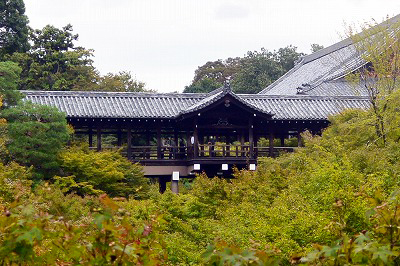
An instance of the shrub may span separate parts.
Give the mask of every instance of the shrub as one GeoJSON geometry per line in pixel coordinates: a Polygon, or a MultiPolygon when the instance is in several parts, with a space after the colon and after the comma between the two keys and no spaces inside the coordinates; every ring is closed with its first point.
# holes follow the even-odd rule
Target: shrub
{"type": "Polygon", "coordinates": [[[75,192],[82,195],[88,192],[90,194],[106,193],[111,196],[117,196],[132,197],[136,199],[147,197],[147,193],[149,190],[148,180],[144,178],[142,168],[138,163],[134,164],[124,157],[117,151],[104,151],[100,152],[90,151],[87,146],[73,146],[63,151],[60,155],[61,166],[64,173],[70,177],[58,178],[59,183],[63,185],[66,190],[70,192],[75,192]],[[93,189],[89,189],[91,185],[93,189]]]}

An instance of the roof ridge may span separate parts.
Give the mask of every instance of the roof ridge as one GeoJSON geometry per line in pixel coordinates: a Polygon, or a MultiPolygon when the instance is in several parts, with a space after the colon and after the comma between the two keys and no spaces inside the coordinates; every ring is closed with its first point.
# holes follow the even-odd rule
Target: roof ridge
{"type": "Polygon", "coordinates": [[[281,100],[290,99],[311,100],[326,100],[333,99],[352,100],[369,100],[369,96],[358,96],[350,95],[352,96],[344,95],[338,95],[334,96],[324,95],[270,95],[266,94],[262,95],[252,94],[241,94],[237,96],[242,96],[244,100],[250,98],[256,98],[263,99],[267,98],[276,99],[283,99],[281,100]]]}
{"type": "Polygon", "coordinates": [[[104,96],[121,97],[143,96],[146,97],[170,97],[172,96],[190,98],[190,97],[203,98],[208,94],[202,93],[161,93],[139,92],[113,92],[91,91],[54,91],[32,90],[20,90],[20,92],[29,95],[41,95],[58,96],[56,95],[65,96],[77,96],[98,97],[104,96]]]}

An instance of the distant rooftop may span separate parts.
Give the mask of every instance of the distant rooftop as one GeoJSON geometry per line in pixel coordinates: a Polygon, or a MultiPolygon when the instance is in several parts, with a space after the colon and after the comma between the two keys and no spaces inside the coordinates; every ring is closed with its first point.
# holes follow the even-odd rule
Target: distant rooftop
{"type": "MultiPolygon", "coordinates": [[[[312,95],[327,96],[331,95],[366,96],[367,92],[365,88],[359,84],[350,84],[343,78],[347,75],[359,69],[367,64],[361,57],[350,37],[337,43],[304,57],[290,70],[284,75],[260,92],[259,94],[272,95],[296,95],[299,88],[303,94],[312,95]]],[[[400,15],[398,15],[378,25],[379,26],[391,25],[400,22],[400,15]]]]}

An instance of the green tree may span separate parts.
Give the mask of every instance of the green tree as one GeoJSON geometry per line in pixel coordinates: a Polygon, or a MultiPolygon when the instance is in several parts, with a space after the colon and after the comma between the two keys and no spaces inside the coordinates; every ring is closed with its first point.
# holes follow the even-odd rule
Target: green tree
{"type": "Polygon", "coordinates": [[[3,60],[4,55],[8,54],[10,55],[15,52],[25,52],[29,50],[28,35],[28,19],[25,13],[25,6],[23,0],[1,0],[0,3],[0,60],[3,60]]]}
{"type": "Polygon", "coordinates": [[[325,46],[321,45],[314,43],[315,44],[311,44],[311,52],[313,53],[324,48],[324,47],[325,46]]]}
{"type": "Polygon", "coordinates": [[[91,151],[87,147],[72,147],[63,151],[60,155],[61,165],[64,172],[71,176],[57,179],[68,189],[80,193],[85,190],[88,191],[86,186],[89,185],[98,191],[91,190],[96,193],[106,193],[111,196],[120,196],[136,198],[137,199],[146,197],[149,187],[147,180],[144,176],[142,167],[138,164],[134,164],[120,154],[120,152],[112,151],[105,151],[99,152],[91,151]]]}
{"type": "Polygon", "coordinates": [[[229,58],[226,60],[219,60],[212,62],[208,62],[204,65],[199,67],[195,72],[195,76],[191,85],[185,87],[184,92],[209,92],[223,85],[225,80],[229,78],[232,80],[232,87],[235,92],[240,93],[256,93],[260,91],[277,79],[293,67],[297,59],[304,54],[296,52],[298,48],[290,45],[273,52],[270,52],[263,48],[259,51],[250,51],[242,58],[229,58]]]}
{"type": "MultiPolygon", "coordinates": [[[[281,76],[284,72],[283,68],[278,60],[278,55],[268,51],[264,49],[261,49],[261,52],[256,51],[252,52],[248,52],[246,56],[241,60],[241,66],[238,72],[234,77],[232,83],[233,90],[238,93],[256,93],[260,91],[266,87],[281,76]]],[[[282,58],[282,62],[284,61],[282,58]]]]}
{"type": "Polygon", "coordinates": [[[305,55],[306,54],[297,52],[297,47],[290,45],[283,48],[279,48],[278,50],[273,53],[275,58],[275,62],[276,60],[282,68],[285,73],[294,67],[296,61],[301,57],[305,55]]]}
{"type": "Polygon", "coordinates": [[[389,20],[380,24],[375,22],[364,24],[361,28],[363,33],[357,34],[350,34],[359,55],[368,63],[357,72],[349,76],[349,80],[355,81],[367,89],[372,108],[373,122],[375,128],[376,136],[374,143],[379,144],[386,145],[389,135],[396,135],[400,139],[400,134],[399,130],[400,122],[397,115],[399,111],[397,107],[399,100],[399,92],[400,84],[399,80],[400,74],[400,21],[393,21],[389,20]]]}
{"type": "Polygon", "coordinates": [[[97,85],[91,87],[85,88],[78,88],[85,90],[104,91],[127,92],[154,92],[145,88],[145,83],[137,80],[133,78],[130,72],[122,71],[117,74],[109,73],[103,76],[98,77],[97,85]]]}
{"type": "Polygon", "coordinates": [[[4,62],[0,62],[0,94],[2,98],[4,105],[1,107],[9,107],[16,104],[22,97],[22,94],[17,91],[19,83],[20,78],[21,68],[16,63],[9,61],[4,62]]]}
{"type": "Polygon", "coordinates": [[[186,86],[183,92],[186,93],[207,93],[216,89],[222,86],[223,84],[213,79],[209,78],[206,77],[188,86],[186,86]]]}
{"type": "Polygon", "coordinates": [[[239,68],[241,59],[239,57],[235,58],[229,58],[225,60],[210,61],[205,64],[201,66],[195,71],[195,75],[191,85],[185,87],[183,92],[188,93],[195,92],[209,92],[223,85],[226,79],[230,77],[235,75],[239,68]]]}
{"type": "Polygon", "coordinates": [[[70,90],[74,89],[78,90],[95,85],[97,72],[92,65],[92,61],[93,51],[80,47],[75,47],[74,42],[78,39],[78,35],[73,33],[72,25],[69,24],[61,29],[48,25],[43,28],[31,31],[30,39],[33,43],[29,53],[16,53],[11,56],[10,60],[17,62],[23,70],[21,76],[21,89],[36,90],[70,90]]]}
{"type": "Polygon", "coordinates": [[[70,130],[67,125],[65,114],[60,112],[56,108],[43,105],[36,105],[28,102],[24,102],[14,107],[4,110],[2,114],[6,119],[8,123],[8,137],[10,141],[7,146],[10,153],[11,159],[25,166],[33,166],[36,173],[36,178],[50,178],[58,169],[58,163],[57,156],[60,150],[66,143],[69,138],[70,130]]]}

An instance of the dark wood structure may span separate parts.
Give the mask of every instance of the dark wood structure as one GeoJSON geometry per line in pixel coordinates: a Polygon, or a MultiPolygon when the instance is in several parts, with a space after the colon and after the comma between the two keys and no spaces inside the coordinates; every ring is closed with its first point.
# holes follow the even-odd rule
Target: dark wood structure
{"type": "Polygon", "coordinates": [[[25,91],[26,99],[36,103],[55,106],[66,113],[68,122],[75,128],[76,136],[87,140],[91,148],[99,151],[103,149],[118,148],[133,162],[139,162],[143,165],[146,177],[159,177],[162,191],[165,187],[165,182],[175,176],[174,185],[180,177],[191,177],[197,172],[205,171],[209,175],[231,177],[233,166],[255,170],[258,156],[275,156],[282,152],[289,152],[297,147],[284,145],[288,142],[301,144],[300,133],[306,130],[316,133],[328,125],[327,117],[346,108],[366,108],[368,104],[367,98],[337,97],[274,96],[254,95],[237,95],[230,90],[229,85],[207,94],[161,94],[127,93],[71,92],[55,92],[25,91]]]}

